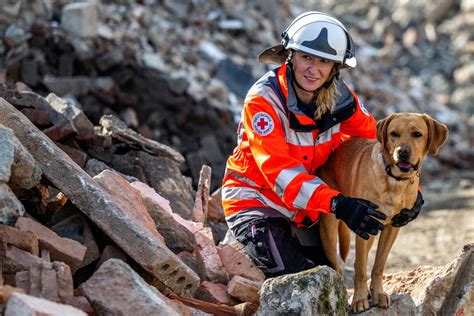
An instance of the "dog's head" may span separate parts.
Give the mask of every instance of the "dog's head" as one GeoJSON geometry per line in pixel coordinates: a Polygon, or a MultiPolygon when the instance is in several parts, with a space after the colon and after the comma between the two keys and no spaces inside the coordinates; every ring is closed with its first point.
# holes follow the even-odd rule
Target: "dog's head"
{"type": "Polygon", "coordinates": [[[397,173],[409,175],[420,168],[426,154],[435,155],[446,140],[448,135],[448,127],[426,114],[408,113],[395,113],[381,120],[377,124],[377,139],[382,144],[385,159],[391,160],[387,162],[394,172],[398,169],[397,173]]]}

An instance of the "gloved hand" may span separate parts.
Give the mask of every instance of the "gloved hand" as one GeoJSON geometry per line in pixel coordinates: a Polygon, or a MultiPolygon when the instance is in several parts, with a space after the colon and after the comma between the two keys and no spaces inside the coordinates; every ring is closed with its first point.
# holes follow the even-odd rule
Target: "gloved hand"
{"type": "Polygon", "coordinates": [[[421,208],[424,203],[423,197],[420,191],[418,193],[414,206],[410,209],[404,208],[406,209],[402,209],[400,213],[396,215],[392,218],[391,225],[395,227],[400,227],[404,226],[408,223],[416,218],[419,214],[421,210],[421,208]]]}
{"type": "Polygon", "coordinates": [[[377,235],[378,232],[384,229],[384,225],[374,218],[382,220],[386,220],[386,215],[376,210],[379,206],[367,200],[347,197],[340,194],[332,199],[331,207],[331,211],[335,213],[337,219],[343,220],[348,226],[354,232],[365,240],[369,240],[369,234],[373,235],[377,235]]]}

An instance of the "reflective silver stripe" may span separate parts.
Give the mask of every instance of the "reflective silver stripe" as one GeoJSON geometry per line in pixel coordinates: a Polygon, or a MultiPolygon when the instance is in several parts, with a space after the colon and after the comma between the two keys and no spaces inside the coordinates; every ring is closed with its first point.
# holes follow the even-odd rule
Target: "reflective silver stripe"
{"type": "Polygon", "coordinates": [[[306,209],[309,200],[315,191],[319,186],[320,185],[325,183],[321,180],[322,179],[316,178],[309,181],[303,183],[298,194],[293,203],[294,208],[306,209]]]}
{"type": "Polygon", "coordinates": [[[256,182],[253,181],[242,175],[235,173],[231,173],[230,176],[240,181],[248,184],[252,186],[256,186],[256,182]]]}
{"type": "Polygon", "coordinates": [[[328,130],[318,135],[317,139],[316,144],[317,145],[328,142],[329,141],[332,139],[332,135],[338,133],[340,130],[340,123],[336,124],[338,125],[335,125],[328,130]]]}
{"type": "Polygon", "coordinates": [[[261,96],[267,100],[275,109],[276,112],[285,112],[283,105],[280,99],[274,90],[267,84],[272,80],[270,77],[276,77],[276,75],[273,71],[269,71],[263,76],[250,88],[248,93],[244,102],[248,102],[252,98],[256,96],[261,96]]]}
{"type": "Polygon", "coordinates": [[[275,187],[274,191],[282,198],[286,189],[289,184],[295,177],[304,172],[306,172],[306,169],[301,165],[296,167],[288,169],[283,169],[278,175],[275,182],[275,187]]]}
{"type": "Polygon", "coordinates": [[[256,199],[256,195],[257,191],[255,189],[244,187],[223,187],[222,190],[222,200],[230,200],[234,199],[243,200],[249,200],[256,199]]]}
{"type": "Polygon", "coordinates": [[[307,133],[301,132],[296,132],[292,129],[288,129],[286,132],[286,142],[290,144],[301,146],[314,146],[314,142],[313,135],[311,132],[305,132],[307,133]]]}
{"type": "Polygon", "coordinates": [[[229,200],[233,199],[244,200],[257,200],[264,205],[273,209],[279,212],[286,217],[292,220],[296,214],[292,212],[287,209],[276,204],[267,198],[257,190],[252,188],[242,187],[222,187],[222,200],[229,200]]]}
{"type": "Polygon", "coordinates": [[[286,217],[290,219],[293,219],[296,215],[296,213],[294,213],[285,208],[282,207],[276,204],[258,192],[257,193],[257,199],[265,205],[270,207],[276,210],[286,217]]]}

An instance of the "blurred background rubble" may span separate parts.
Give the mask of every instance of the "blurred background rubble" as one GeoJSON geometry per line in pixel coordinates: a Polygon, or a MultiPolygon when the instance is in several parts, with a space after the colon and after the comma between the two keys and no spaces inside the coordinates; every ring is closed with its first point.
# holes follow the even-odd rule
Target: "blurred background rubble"
{"type": "MultiPolygon", "coordinates": [[[[223,173],[225,161],[235,145],[235,127],[246,91],[255,79],[271,68],[258,63],[257,56],[260,51],[279,42],[279,34],[296,15],[308,9],[327,11],[344,22],[354,37],[358,62],[358,68],[343,72],[343,78],[351,84],[377,119],[395,111],[424,112],[449,125],[451,134],[437,159],[429,159],[425,169],[436,174],[456,173],[460,170],[472,170],[473,165],[474,69],[474,2],[469,0],[427,1],[285,1],[203,0],[87,1],[82,2],[37,0],[21,1],[4,0],[0,10],[0,31],[4,38],[0,46],[0,82],[22,81],[34,91],[44,95],[53,92],[80,107],[95,126],[103,114],[116,114],[129,126],[146,136],[172,146],[187,158],[181,170],[196,183],[201,164],[209,164],[213,169],[213,189],[217,188],[223,173]]],[[[457,185],[461,179],[454,177],[450,185],[457,185]]],[[[472,183],[472,171],[467,179],[472,183]]]]}

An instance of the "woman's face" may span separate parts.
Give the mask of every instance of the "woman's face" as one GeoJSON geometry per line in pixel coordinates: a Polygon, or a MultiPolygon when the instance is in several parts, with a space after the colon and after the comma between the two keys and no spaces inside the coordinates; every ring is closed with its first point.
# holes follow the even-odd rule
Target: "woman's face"
{"type": "Polygon", "coordinates": [[[310,102],[313,96],[313,93],[308,91],[313,91],[321,87],[328,79],[335,63],[322,58],[309,55],[305,53],[295,51],[292,58],[294,76],[300,86],[302,86],[305,90],[301,89],[295,84],[295,88],[298,95],[304,102],[310,102]]]}

